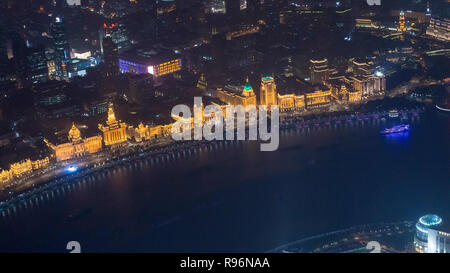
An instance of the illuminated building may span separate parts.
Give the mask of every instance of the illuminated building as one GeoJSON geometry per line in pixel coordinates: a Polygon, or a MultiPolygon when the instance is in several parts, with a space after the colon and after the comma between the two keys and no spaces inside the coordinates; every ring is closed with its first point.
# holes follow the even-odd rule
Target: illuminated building
{"type": "Polygon", "coordinates": [[[296,93],[288,94],[282,94],[278,93],[277,98],[278,104],[279,106],[281,111],[296,110],[305,110],[305,96],[302,94],[294,94],[296,93]]]}
{"type": "Polygon", "coordinates": [[[66,61],[65,66],[66,75],[69,79],[70,78],[77,76],[84,76],[86,75],[86,71],[90,66],[90,60],[76,59],[71,59],[66,61]]]}
{"type": "Polygon", "coordinates": [[[106,146],[121,144],[127,141],[127,132],[126,134],[127,125],[119,120],[116,119],[112,103],[110,103],[108,111],[108,115],[107,119],[106,126],[99,124],[99,128],[103,133],[103,139],[106,146]]]}
{"type": "Polygon", "coordinates": [[[64,143],[55,145],[51,143],[46,139],[44,139],[47,145],[54,151],[57,161],[61,161],[71,159],[73,158],[95,153],[102,149],[102,138],[99,136],[95,136],[83,139],[79,130],[73,123],[72,126],[68,133],[68,138],[69,142],[64,143]]]}
{"type": "Polygon", "coordinates": [[[349,99],[349,87],[348,87],[346,82],[342,82],[341,80],[337,80],[327,84],[331,89],[333,98],[338,101],[348,101],[349,99]]]}
{"type": "Polygon", "coordinates": [[[318,90],[311,92],[306,93],[305,98],[306,103],[306,107],[308,110],[323,107],[327,107],[331,105],[331,91],[329,87],[324,86],[320,86],[319,90],[318,90]]]}
{"type": "Polygon", "coordinates": [[[207,82],[204,74],[202,73],[199,79],[197,84],[197,88],[204,90],[206,90],[208,85],[207,86],[207,82]]]}
{"type": "Polygon", "coordinates": [[[55,61],[56,75],[61,77],[66,76],[67,70],[66,72],[65,65],[66,61],[70,59],[70,47],[66,35],[64,23],[62,17],[56,16],[52,23],[52,33],[55,51],[55,61]]]}
{"type": "Polygon", "coordinates": [[[370,19],[366,19],[359,18],[355,19],[355,26],[358,28],[378,28],[378,26],[370,19]]]}
{"type": "Polygon", "coordinates": [[[405,15],[403,11],[400,12],[399,22],[398,31],[401,32],[405,32],[407,31],[406,26],[405,19],[405,15]]]}
{"type": "MultiPolygon", "coordinates": [[[[414,241],[415,250],[420,253],[424,253],[428,252],[428,245],[429,231],[430,229],[437,230],[442,224],[442,220],[439,216],[432,214],[427,214],[419,219],[419,220],[416,224],[416,230],[415,234],[414,241]]],[[[434,249],[437,247],[433,247],[434,249]]]]}
{"type": "Polygon", "coordinates": [[[374,75],[368,76],[364,76],[350,77],[353,81],[353,89],[356,91],[361,92],[363,97],[368,97],[376,94],[377,93],[384,92],[386,89],[386,80],[385,76],[381,73],[377,73],[374,75]]]}
{"type": "Polygon", "coordinates": [[[136,141],[141,142],[147,140],[149,140],[167,136],[169,136],[171,133],[172,124],[162,125],[145,125],[141,122],[135,130],[134,135],[136,141]]]}
{"type": "Polygon", "coordinates": [[[260,105],[264,105],[268,107],[272,105],[277,105],[277,88],[273,77],[263,77],[261,81],[260,96],[260,105]]]}
{"type": "Polygon", "coordinates": [[[450,20],[446,19],[440,20],[432,18],[428,27],[426,31],[426,33],[428,36],[441,41],[446,41],[446,42],[450,41],[450,20]]]}
{"type": "Polygon", "coordinates": [[[226,38],[227,40],[231,40],[235,38],[241,37],[246,35],[258,33],[260,29],[259,26],[255,25],[244,25],[238,30],[230,31],[226,33],[226,38]]]}
{"type": "Polygon", "coordinates": [[[48,77],[50,79],[54,79],[54,77],[56,74],[56,65],[55,60],[49,60],[47,61],[48,77]]]}
{"type": "Polygon", "coordinates": [[[45,56],[45,48],[40,47],[38,48],[32,48],[27,56],[27,77],[29,82],[34,83],[42,83],[47,81],[49,76],[48,73],[47,60],[45,56]]]}
{"type": "Polygon", "coordinates": [[[443,227],[439,227],[439,229],[431,228],[428,229],[428,236],[427,253],[450,253],[450,229],[447,223],[447,225],[443,227]]]}
{"type": "Polygon", "coordinates": [[[329,74],[328,61],[327,59],[324,59],[320,60],[310,60],[310,64],[311,64],[310,68],[311,74],[311,83],[316,84],[322,84],[323,82],[328,80],[329,74]]]}
{"type": "Polygon", "coordinates": [[[103,44],[102,42],[103,48],[103,55],[106,68],[106,76],[113,76],[118,74],[119,72],[118,55],[118,49],[116,45],[113,41],[111,36],[107,35],[103,40],[103,44]]]}
{"type": "Polygon", "coordinates": [[[306,109],[305,104],[305,90],[308,86],[294,77],[290,77],[278,76],[277,79],[277,103],[281,111],[302,110],[304,111],[306,109]]]}
{"type": "Polygon", "coordinates": [[[4,182],[7,181],[13,177],[12,172],[9,170],[1,170],[0,175],[0,182],[4,182]]]}
{"type": "Polygon", "coordinates": [[[114,22],[106,22],[108,23],[104,23],[103,28],[101,29],[99,33],[100,45],[102,52],[104,55],[103,48],[103,41],[106,36],[110,36],[117,49],[117,53],[121,53],[131,48],[131,44],[128,38],[128,30],[126,29],[124,24],[119,22],[118,23],[114,22]]]}
{"type": "Polygon", "coordinates": [[[145,50],[138,50],[134,52],[128,52],[120,55],[119,60],[119,67],[121,72],[124,73],[143,74],[147,73],[157,77],[173,73],[181,70],[182,63],[181,58],[173,54],[169,54],[159,53],[153,50],[143,51],[145,50]]]}
{"type": "Polygon", "coordinates": [[[356,91],[350,90],[352,91],[348,91],[348,102],[351,103],[356,103],[361,101],[362,99],[362,95],[361,91],[356,91]]]}
{"type": "Polygon", "coordinates": [[[41,159],[35,160],[26,159],[19,162],[13,163],[10,165],[10,169],[8,170],[2,170],[0,173],[0,182],[5,182],[15,177],[19,177],[20,176],[45,167],[49,165],[50,161],[48,157],[46,157],[41,159]]]}
{"type": "Polygon", "coordinates": [[[227,104],[234,105],[242,105],[246,107],[250,105],[256,105],[257,104],[256,100],[256,96],[247,78],[246,83],[241,92],[239,94],[236,87],[230,86],[229,85],[224,88],[219,88],[217,94],[218,98],[223,102],[227,104]]]}

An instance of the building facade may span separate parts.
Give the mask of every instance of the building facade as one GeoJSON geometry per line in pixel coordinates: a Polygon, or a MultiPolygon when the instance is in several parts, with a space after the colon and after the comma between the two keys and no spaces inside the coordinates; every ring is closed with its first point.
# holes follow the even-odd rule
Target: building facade
{"type": "Polygon", "coordinates": [[[428,246],[429,230],[432,229],[436,230],[437,229],[442,225],[442,219],[437,215],[432,214],[428,214],[426,215],[421,217],[417,223],[416,224],[416,230],[414,240],[414,245],[416,252],[423,253],[427,253],[428,251],[428,246]]]}
{"type": "Polygon", "coordinates": [[[109,106],[107,119],[106,126],[99,124],[99,128],[103,133],[103,139],[106,146],[116,145],[121,144],[127,141],[128,139],[126,131],[127,131],[127,124],[116,119],[115,114],[112,103],[110,103],[109,106]]]}
{"type": "Polygon", "coordinates": [[[234,105],[241,105],[245,107],[246,108],[247,106],[252,105],[256,106],[257,102],[256,101],[256,96],[251,85],[250,84],[247,77],[246,83],[242,90],[240,94],[229,89],[233,89],[231,87],[219,88],[217,91],[217,95],[219,99],[223,102],[227,104],[234,105]]]}
{"type": "Polygon", "coordinates": [[[263,105],[269,107],[272,105],[277,105],[277,91],[275,82],[273,77],[263,77],[261,81],[260,96],[260,105],[263,105]]]}
{"type": "Polygon", "coordinates": [[[57,161],[62,161],[86,155],[95,153],[102,150],[102,139],[99,135],[82,139],[80,130],[73,124],[68,134],[68,138],[69,142],[56,145],[52,144],[48,140],[44,140],[47,144],[54,152],[57,161]]]}
{"type": "Polygon", "coordinates": [[[431,37],[435,39],[448,42],[449,40],[450,42],[450,20],[447,19],[441,20],[436,19],[432,18],[428,27],[426,31],[426,34],[431,37]]]}

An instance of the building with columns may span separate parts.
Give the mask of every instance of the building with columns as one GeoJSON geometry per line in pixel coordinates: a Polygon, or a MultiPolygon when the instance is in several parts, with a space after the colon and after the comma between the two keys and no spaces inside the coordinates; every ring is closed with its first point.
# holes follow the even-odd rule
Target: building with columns
{"type": "Polygon", "coordinates": [[[47,139],[44,139],[45,143],[49,146],[54,153],[57,161],[62,161],[86,155],[96,153],[102,149],[102,138],[99,136],[95,136],[82,139],[80,131],[73,123],[72,126],[68,133],[68,138],[69,142],[64,143],[60,144],[54,144],[50,143],[47,139]]]}
{"type": "Polygon", "coordinates": [[[260,96],[260,105],[264,105],[268,107],[272,105],[277,105],[277,88],[273,77],[269,76],[270,77],[263,77],[261,81],[260,96]]]}
{"type": "Polygon", "coordinates": [[[119,120],[117,120],[115,114],[112,103],[109,104],[108,114],[107,118],[106,125],[99,124],[99,128],[103,133],[103,139],[106,146],[117,145],[122,144],[128,140],[127,133],[127,124],[119,120]]]}

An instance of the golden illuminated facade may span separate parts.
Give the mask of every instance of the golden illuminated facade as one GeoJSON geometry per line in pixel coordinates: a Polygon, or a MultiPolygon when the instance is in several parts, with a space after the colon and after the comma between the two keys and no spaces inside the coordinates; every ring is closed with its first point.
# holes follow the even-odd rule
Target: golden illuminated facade
{"type": "Polygon", "coordinates": [[[207,82],[204,74],[201,74],[201,75],[199,79],[197,84],[197,88],[204,90],[206,90],[208,85],[207,86],[207,82]]]}
{"type": "Polygon", "coordinates": [[[329,106],[331,103],[331,90],[329,89],[327,90],[323,90],[325,91],[320,90],[305,94],[306,100],[306,108],[311,109],[323,106],[329,106]]]}
{"type": "Polygon", "coordinates": [[[273,77],[263,77],[261,82],[260,97],[260,104],[268,107],[272,105],[277,105],[277,94],[276,85],[273,77]]]}
{"type": "Polygon", "coordinates": [[[157,77],[172,73],[181,70],[181,59],[176,59],[174,60],[168,61],[157,65],[151,66],[148,67],[148,72],[153,75],[157,77]]]}
{"type": "Polygon", "coordinates": [[[61,161],[66,160],[73,158],[95,153],[102,149],[102,139],[100,136],[96,136],[83,139],[80,132],[78,128],[73,124],[68,134],[68,138],[69,142],[57,145],[52,144],[46,140],[44,140],[50,148],[54,151],[57,161],[61,161]]]}
{"type": "Polygon", "coordinates": [[[361,101],[362,99],[362,92],[360,91],[349,91],[348,94],[348,101],[351,103],[356,103],[361,101]]]}
{"type": "Polygon", "coordinates": [[[278,105],[279,105],[281,111],[296,110],[304,110],[305,108],[305,96],[303,95],[297,95],[293,93],[291,94],[287,94],[283,95],[279,94],[277,96],[278,105]]]}
{"type": "Polygon", "coordinates": [[[127,125],[119,120],[116,119],[112,103],[109,104],[107,123],[106,121],[106,127],[99,123],[99,128],[103,133],[103,139],[106,146],[117,145],[126,142],[128,138],[126,133],[127,125]]]}
{"type": "Polygon", "coordinates": [[[171,132],[172,124],[164,125],[156,125],[148,126],[150,125],[145,125],[141,122],[135,130],[135,137],[136,141],[141,142],[147,140],[155,139],[161,137],[169,136],[171,132]]]}
{"type": "Polygon", "coordinates": [[[45,167],[49,165],[50,162],[48,157],[47,157],[33,161],[29,159],[26,159],[16,163],[11,164],[9,170],[2,170],[0,173],[0,183],[6,182],[7,181],[15,177],[16,177],[32,172],[33,170],[37,170],[45,167]]]}
{"type": "Polygon", "coordinates": [[[250,105],[255,105],[255,107],[257,103],[256,100],[256,96],[247,78],[246,83],[241,93],[241,94],[224,90],[222,88],[218,89],[217,95],[220,100],[221,101],[227,104],[232,105],[242,105],[246,108],[250,105]]]}
{"type": "Polygon", "coordinates": [[[405,19],[405,15],[403,11],[400,12],[399,24],[398,31],[401,32],[405,32],[407,31],[406,26],[405,19]]]}
{"type": "Polygon", "coordinates": [[[310,59],[310,64],[311,80],[310,78],[311,83],[316,84],[322,84],[323,82],[328,80],[330,71],[328,65],[328,59],[314,60],[310,59]]]}
{"type": "Polygon", "coordinates": [[[13,177],[12,172],[9,170],[2,170],[0,173],[0,183],[6,182],[7,181],[13,177]]]}

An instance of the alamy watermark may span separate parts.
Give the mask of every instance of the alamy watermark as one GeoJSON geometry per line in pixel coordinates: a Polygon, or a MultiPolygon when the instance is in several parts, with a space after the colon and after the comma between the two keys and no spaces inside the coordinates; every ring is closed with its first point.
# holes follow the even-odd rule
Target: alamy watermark
{"type": "Polygon", "coordinates": [[[370,6],[378,5],[379,7],[381,4],[381,0],[367,0],[367,4],[370,6]]]}
{"type": "Polygon", "coordinates": [[[279,143],[279,109],[278,105],[274,105],[270,106],[270,130],[268,130],[269,116],[267,106],[261,106],[249,105],[245,107],[242,105],[227,105],[225,108],[225,113],[219,105],[212,104],[207,106],[203,109],[202,97],[194,97],[194,115],[192,116],[191,109],[186,105],[181,104],[173,107],[171,116],[176,117],[177,121],[173,124],[171,134],[173,139],[177,141],[186,140],[202,140],[203,138],[210,141],[215,140],[246,140],[246,132],[248,127],[248,140],[258,140],[258,132],[259,134],[259,140],[266,142],[261,144],[260,151],[274,151],[278,149],[279,143]]]}

